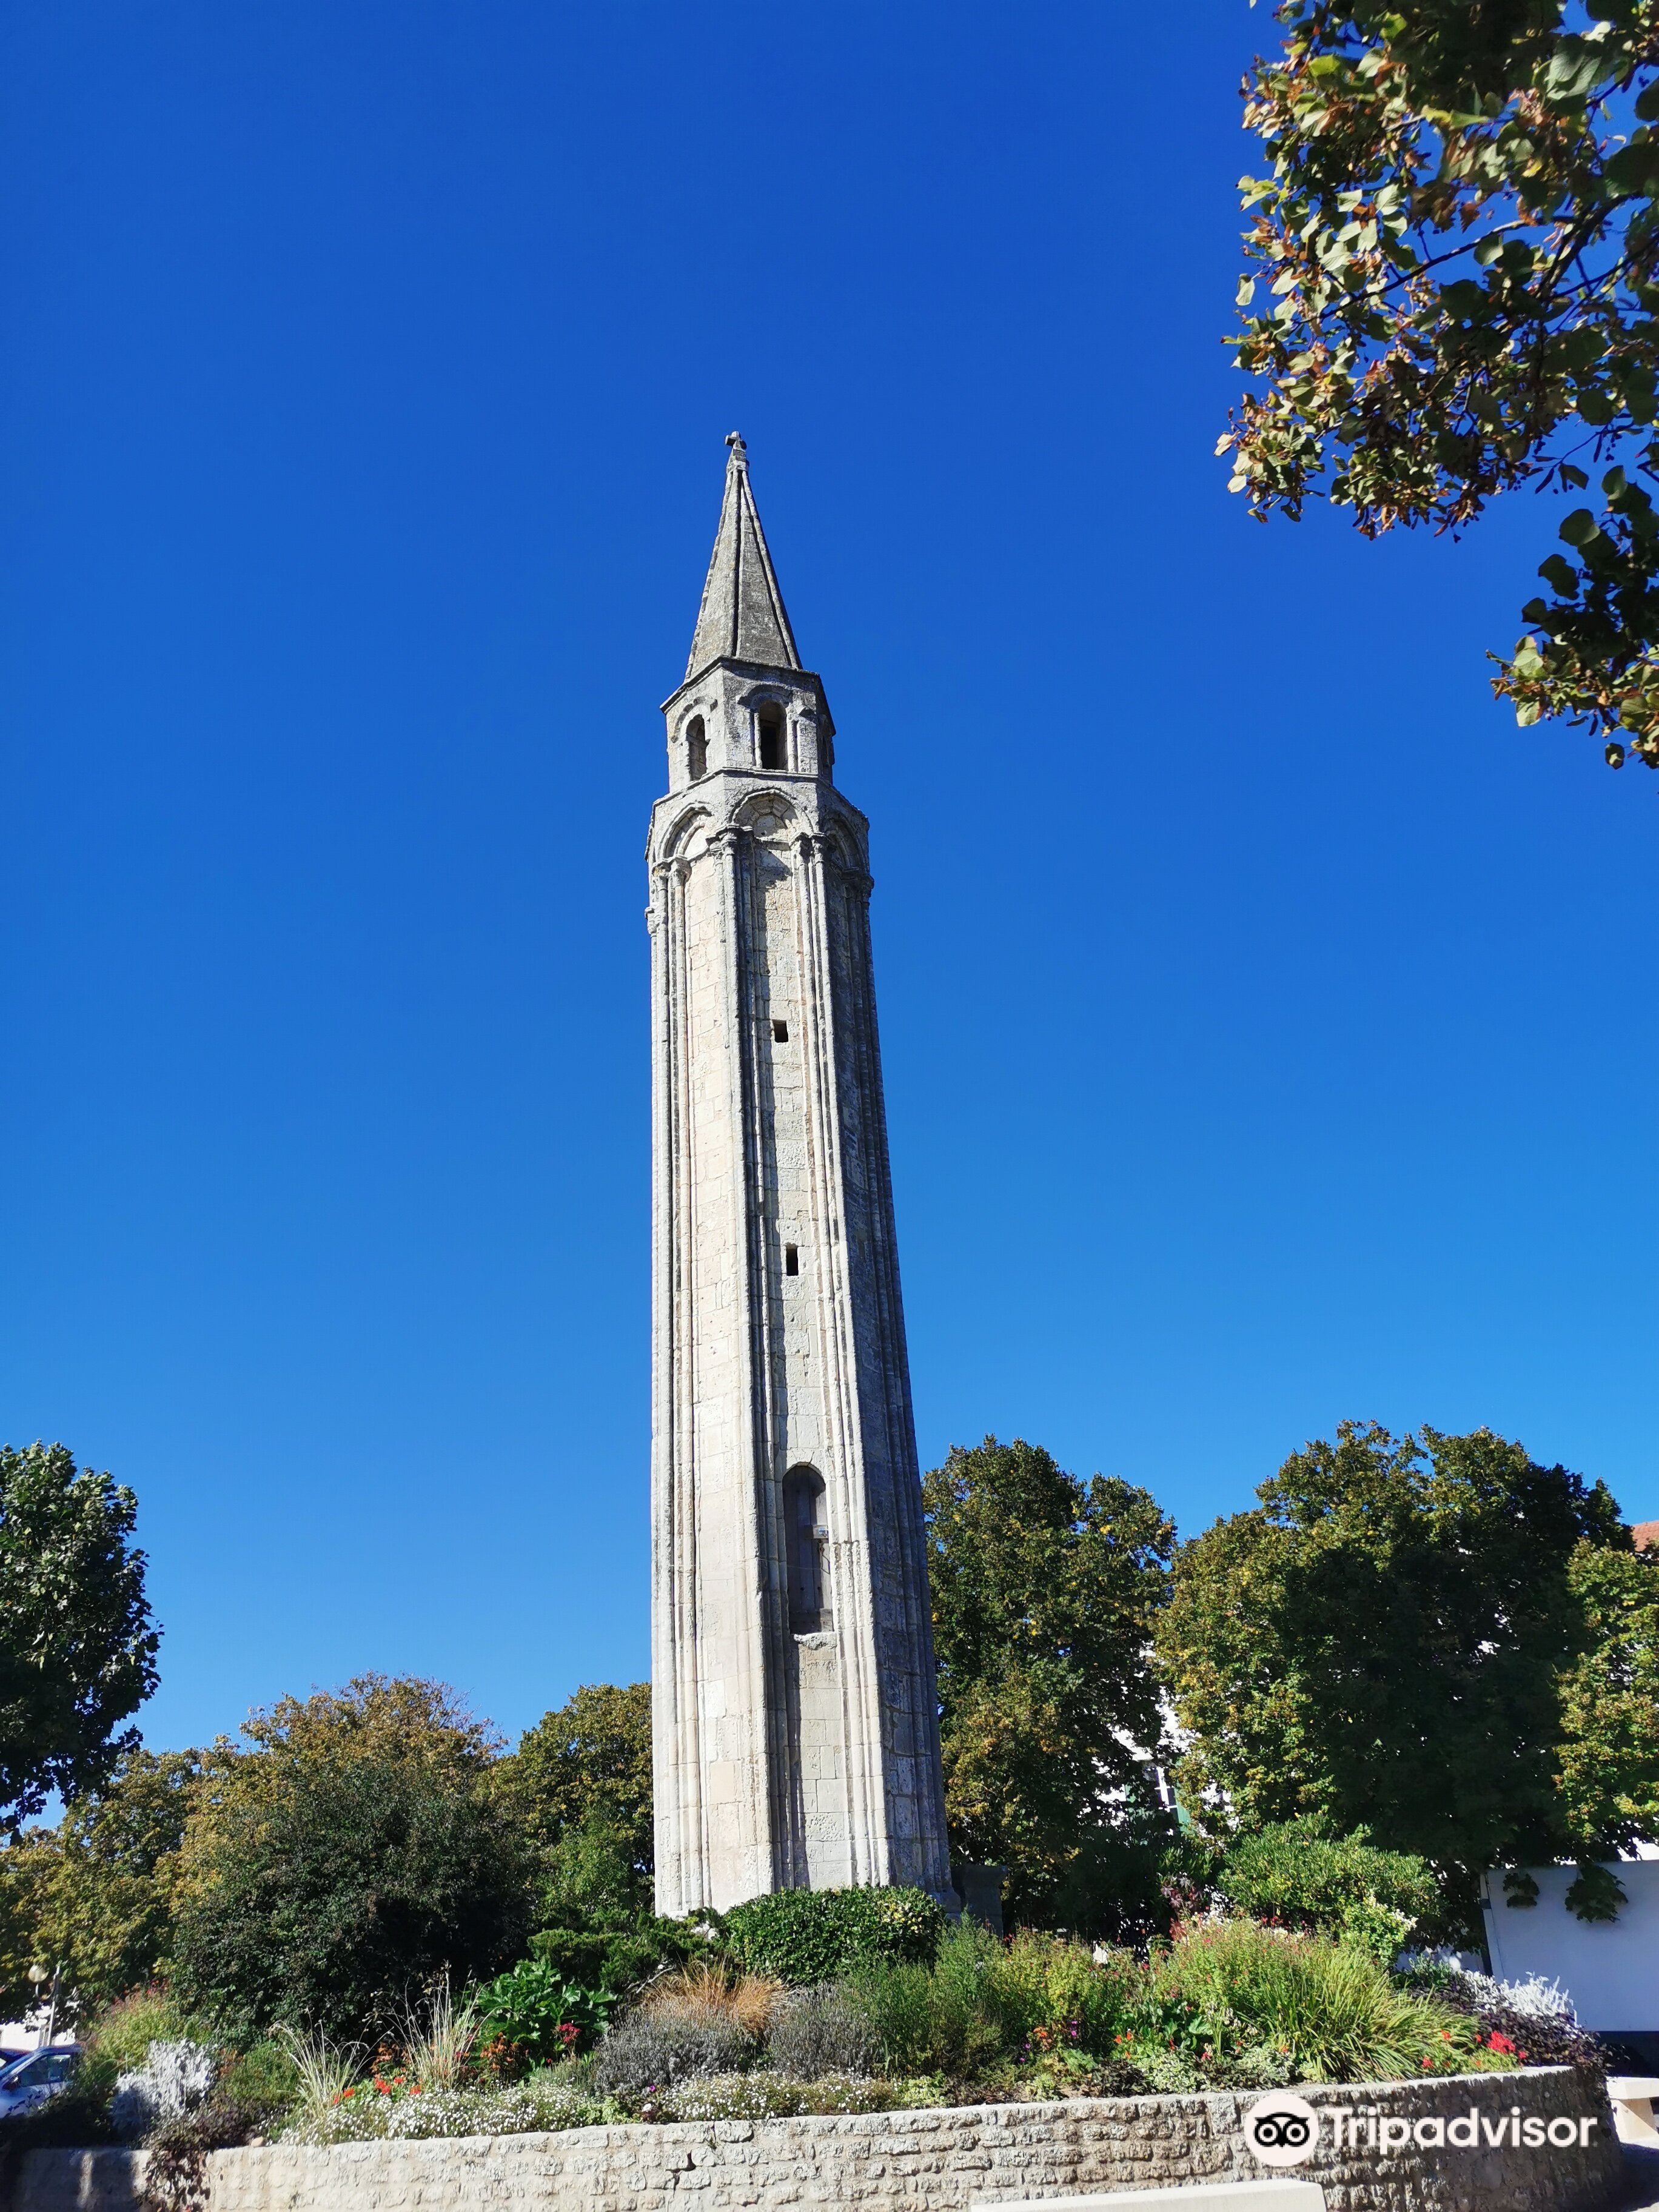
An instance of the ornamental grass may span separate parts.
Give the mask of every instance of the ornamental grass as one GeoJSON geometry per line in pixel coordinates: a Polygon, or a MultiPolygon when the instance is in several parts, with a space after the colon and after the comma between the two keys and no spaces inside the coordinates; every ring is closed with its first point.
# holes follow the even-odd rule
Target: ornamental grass
{"type": "Polygon", "coordinates": [[[1237,2022],[1249,2039],[1289,2054],[1299,2079],[1320,2082],[1399,2079],[1493,2063],[1468,2018],[1398,1986],[1375,1958],[1359,1947],[1283,1931],[1242,1919],[1200,1924],[1183,1931],[1170,1949],[1154,1956],[1146,1971],[1149,1993],[1162,2006],[1185,2006],[1195,2018],[1237,2022]]]}

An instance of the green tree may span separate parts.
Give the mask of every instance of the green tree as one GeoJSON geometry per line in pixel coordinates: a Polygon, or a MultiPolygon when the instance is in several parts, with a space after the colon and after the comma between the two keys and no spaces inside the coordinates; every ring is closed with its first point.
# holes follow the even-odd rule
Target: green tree
{"type": "Polygon", "coordinates": [[[0,2001],[8,2018],[17,2019],[33,2002],[36,1993],[27,1977],[31,1965],[57,1963],[48,1954],[46,1930],[53,1917],[54,1894],[61,1863],[61,1842],[58,1832],[36,1826],[10,1837],[0,1850],[0,2001]]]}
{"type": "Polygon", "coordinates": [[[619,1922],[650,1911],[653,1861],[650,1687],[642,1682],[627,1686],[586,1685],[524,1735],[515,1753],[498,1763],[495,1781],[526,1829],[542,1870],[544,1924],[565,1924],[581,1920],[619,1922]]]}
{"type": "Polygon", "coordinates": [[[1524,725],[1557,715],[1601,736],[1613,766],[1631,754],[1659,768],[1659,524],[1651,494],[1659,473],[1659,25],[1650,0],[1601,0],[1588,13],[1543,0],[1283,0],[1283,52],[1257,64],[1246,82],[1246,122],[1271,155],[1271,173],[1243,180],[1250,270],[1239,288],[1242,308],[1264,283],[1267,295],[1237,338],[1238,364],[1265,381],[1245,398],[1220,446],[1255,514],[1298,514],[1323,489],[1371,537],[1400,525],[1460,530],[1497,494],[1520,486],[1581,490],[1601,466],[1601,511],[1575,507],[1540,571],[1550,591],[1522,608],[1527,633],[1493,681],[1524,725]]]}
{"type": "Polygon", "coordinates": [[[105,2003],[153,1979],[166,1965],[171,1949],[180,1844],[202,1761],[195,1752],[155,1753],[131,1752],[98,1796],[72,1803],[54,1836],[53,1873],[43,1893],[35,1946],[43,1963],[62,1965],[65,1983],[82,2002],[105,2003]]]}
{"type": "Polygon", "coordinates": [[[250,2037],[280,2023],[319,2027],[335,2037],[363,2038],[391,2026],[424,1984],[446,1969],[459,1978],[495,1975],[521,1954],[529,1923],[532,1870],[519,1830],[490,1781],[494,1740],[444,1685],[369,1676],[304,1701],[287,1699],[246,1725],[248,1749],[222,1741],[209,1759],[186,1823],[180,1856],[173,1984],[184,2003],[250,2037]]]}
{"type": "Polygon", "coordinates": [[[1585,1543],[1576,1551],[1568,1568],[1571,1591],[1583,1611],[1587,1645],[1563,1680],[1559,1779],[1564,1822],[1577,1851],[1601,1857],[1659,1833],[1659,1554],[1585,1543]]]}
{"type": "Polygon", "coordinates": [[[1595,1645],[1579,1587],[1585,1553],[1628,1551],[1630,1537],[1604,1485],[1533,1462],[1522,1447],[1485,1430],[1456,1437],[1428,1430],[1397,1441],[1377,1425],[1342,1424],[1335,1443],[1310,1443],[1259,1489],[1257,1508],[1221,1521],[1179,1552],[1171,1601],[1158,1625],[1158,1651],[1179,1721],[1191,1736],[1180,1768],[1183,1801],[1213,1824],[1245,1829],[1307,1817],[1334,1836],[1364,1829],[1379,1848],[1419,1856],[1437,1868],[1454,1922],[1472,1927],[1478,1877],[1486,1869],[1568,1856],[1574,1840],[1558,1778],[1563,1746],[1563,1686],[1595,1645]]]}
{"type": "Polygon", "coordinates": [[[1156,1685],[1146,1656],[1152,1623],[1166,1595],[1174,1528],[1146,1492],[1114,1477],[1079,1480],[1037,1445],[988,1438],[972,1449],[955,1446],[923,1486],[951,1848],[970,1863],[1006,1864],[1010,1908],[1025,1918],[1095,1931],[1146,1913],[1153,1897],[1160,1820],[1150,1766],[1163,1737],[1156,1685]]]}
{"type": "Polygon", "coordinates": [[[133,1492],[89,1468],[79,1470],[66,1446],[36,1443],[22,1450],[0,1446],[0,1821],[14,1832],[56,1791],[69,1798],[95,1790],[137,1740],[137,1729],[121,1728],[155,1688],[159,1639],[144,1593],[145,1555],[131,1545],[137,1505],[133,1492]]]}

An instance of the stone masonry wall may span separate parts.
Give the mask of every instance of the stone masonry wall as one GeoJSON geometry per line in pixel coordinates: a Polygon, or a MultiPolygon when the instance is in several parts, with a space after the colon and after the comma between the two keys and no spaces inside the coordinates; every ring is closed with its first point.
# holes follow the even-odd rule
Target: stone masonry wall
{"type": "MultiPolygon", "coordinates": [[[[956,2212],[1011,2199],[1263,2178],[1238,2130],[1249,2096],[1213,2095],[1000,2106],[788,2120],[603,2128],[506,2138],[374,2142],[315,2150],[280,2145],[217,2153],[210,2160],[210,2212],[832,2212],[855,2206],[879,2212],[956,2212]]],[[[1328,2212],[1601,2212],[1617,2200],[1622,2164],[1606,2103],[1569,2069],[1302,2093],[1310,2100],[1406,2116],[1484,2114],[1594,2118],[1588,2148],[1407,2149],[1388,2157],[1330,2152],[1328,2126],[1319,2154],[1295,2173],[1323,2185],[1328,2212]]],[[[120,2151],[33,2152],[22,2161],[9,2212],[136,2212],[140,2159],[120,2151]]]]}

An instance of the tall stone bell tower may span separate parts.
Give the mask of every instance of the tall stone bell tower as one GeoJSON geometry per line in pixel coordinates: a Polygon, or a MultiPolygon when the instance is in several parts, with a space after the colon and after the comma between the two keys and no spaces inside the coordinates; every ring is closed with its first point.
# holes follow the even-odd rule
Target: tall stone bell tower
{"type": "Polygon", "coordinates": [[[751,494],[744,441],[732,434],[720,519],[684,683],[665,703],[670,789],[653,811],[648,847],[653,958],[653,1703],[657,1909],[674,1916],[786,1887],[913,1883],[951,1902],[923,1524],[896,1255],[868,926],[867,823],[834,787],[833,724],[820,679],[802,668],[751,494]]]}

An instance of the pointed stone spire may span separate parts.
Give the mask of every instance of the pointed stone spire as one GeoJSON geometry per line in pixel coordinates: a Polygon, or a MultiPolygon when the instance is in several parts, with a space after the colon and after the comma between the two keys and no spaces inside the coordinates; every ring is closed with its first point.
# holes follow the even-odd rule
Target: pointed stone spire
{"type": "Polygon", "coordinates": [[[734,431],[726,437],[729,453],[721,514],[686,672],[687,680],[717,659],[732,659],[769,667],[799,671],[800,663],[749,483],[746,448],[742,436],[734,431]]]}

